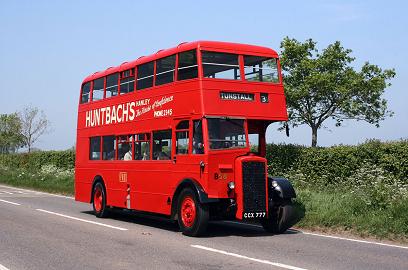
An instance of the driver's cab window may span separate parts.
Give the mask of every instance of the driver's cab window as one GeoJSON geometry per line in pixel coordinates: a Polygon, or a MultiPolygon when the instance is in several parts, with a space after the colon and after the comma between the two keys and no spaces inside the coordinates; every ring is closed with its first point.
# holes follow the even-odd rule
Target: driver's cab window
{"type": "Polygon", "coordinates": [[[171,158],[171,147],[172,149],[171,142],[171,132],[172,134],[171,130],[165,130],[161,131],[154,131],[153,134],[153,160],[170,160],[171,158]]]}
{"type": "Polygon", "coordinates": [[[193,121],[193,154],[204,154],[203,132],[202,129],[202,121],[200,120],[197,120],[193,121]]]}
{"type": "Polygon", "coordinates": [[[189,153],[188,149],[189,145],[189,123],[188,119],[183,121],[179,122],[177,126],[176,127],[176,154],[187,154],[189,153]]]}

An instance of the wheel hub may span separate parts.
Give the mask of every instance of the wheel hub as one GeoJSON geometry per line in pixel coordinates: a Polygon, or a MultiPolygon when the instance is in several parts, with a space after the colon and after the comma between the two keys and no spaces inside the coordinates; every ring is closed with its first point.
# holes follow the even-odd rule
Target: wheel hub
{"type": "Polygon", "coordinates": [[[185,227],[191,227],[195,224],[194,223],[196,216],[196,206],[194,201],[193,198],[189,197],[187,197],[183,199],[181,210],[182,220],[185,227]]]}
{"type": "Polygon", "coordinates": [[[95,210],[98,212],[100,212],[102,208],[102,202],[103,198],[102,196],[102,192],[100,188],[96,188],[95,192],[94,193],[94,201],[93,199],[95,210]]]}

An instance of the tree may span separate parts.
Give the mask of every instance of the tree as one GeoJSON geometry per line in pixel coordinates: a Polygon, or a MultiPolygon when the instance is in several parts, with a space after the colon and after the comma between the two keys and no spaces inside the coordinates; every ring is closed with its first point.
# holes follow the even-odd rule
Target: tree
{"type": "Polygon", "coordinates": [[[29,152],[31,152],[33,144],[44,134],[49,130],[50,123],[47,119],[43,111],[40,111],[37,107],[28,107],[24,108],[22,112],[20,113],[20,117],[22,125],[22,130],[21,132],[23,136],[25,146],[27,146],[29,152]]]}
{"type": "Polygon", "coordinates": [[[296,40],[286,37],[281,43],[282,50],[281,61],[284,77],[285,90],[288,108],[289,120],[286,125],[294,127],[306,124],[312,129],[312,147],[317,146],[317,133],[327,119],[334,119],[337,126],[341,126],[344,120],[350,119],[365,121],[378,127],[380,121],[393,114],[392,112],[387,110],[387,101],[381,97],[385,88],[391,85],[388,81],[396,75],[394,69],[383,70],[379,67],[366,62],[362,67],[360,71],[356,71],[351,65],[355,59],[350,56],[352,50],[343,48],[338,40],[319,53],[313,40],[309,39],[302,43],[296,40]]]}
{"type": "Polygon", "coordinates": [[[16,150],[24,145],[24,139],[21,133],[21,122],[19,118],[17,112],[12,114],[1,114],[0,117],[0,153],[5,153],[16,152],[16,150]]]}

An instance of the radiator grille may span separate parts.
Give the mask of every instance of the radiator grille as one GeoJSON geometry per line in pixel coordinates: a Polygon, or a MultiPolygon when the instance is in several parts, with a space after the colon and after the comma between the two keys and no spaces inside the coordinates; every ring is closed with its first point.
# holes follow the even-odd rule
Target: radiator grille
{"type": "Polygon", "coordinates": [[[252,212],[261,212],[266,211],[266,190],[265,163],[259,162],[243,162],[242,164],[243,178],[242,176],[243,185],[243,208],[245,213],[252,212]]]}

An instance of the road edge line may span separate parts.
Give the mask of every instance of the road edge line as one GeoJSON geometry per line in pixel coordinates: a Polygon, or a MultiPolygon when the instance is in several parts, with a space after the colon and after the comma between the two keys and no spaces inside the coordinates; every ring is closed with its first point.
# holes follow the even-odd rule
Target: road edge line
{"type": "Polygon", "coordinates": [[[0,187],[3,187],[17,190],[26,191],[34,192],[47,195],[58,197],[70,199],[74,199],[74,197],[72,196],[68,196],[56,194],[51,193],[42,191],[28,189],[24,188],[20,188],[12,186],[1,184],[0,183],[0,187]]]}
{"type": "MultiPolygon", "coordinates": [[[[376,245],[389,247],[405,249],[408,249],[408,246],[404,246],[400,245],[390,244],[379,242],[364,240],[349,238],[331,235],[325,234],[321,234],[308,232],[294,229],[289,229],[286,231],[291,232],[299,233],[301,234],[314,236],[328,238],[346,241],[349,241],[362,243],[376,245]]],[[[230,223],[240,225],[251,226],[249,227],[263,228],[262,226],[248,223],[232,221],[226,221],[226,223],[230,223]]]]}
{"type": "MultiPolygon", "coordinates": [[[[21,204],[9,201],[1,199],[0,200],[2,202],[3,202],[14,205],[20,206],[21,204]]],[[[0,269],[1,270],[1,267],[0,269]]]]}
{"type": "Polygon", "coordinates": [[[5,265],[0,264],[0,270],[8,270],[10,269],[4,266],[5,265]]]}

